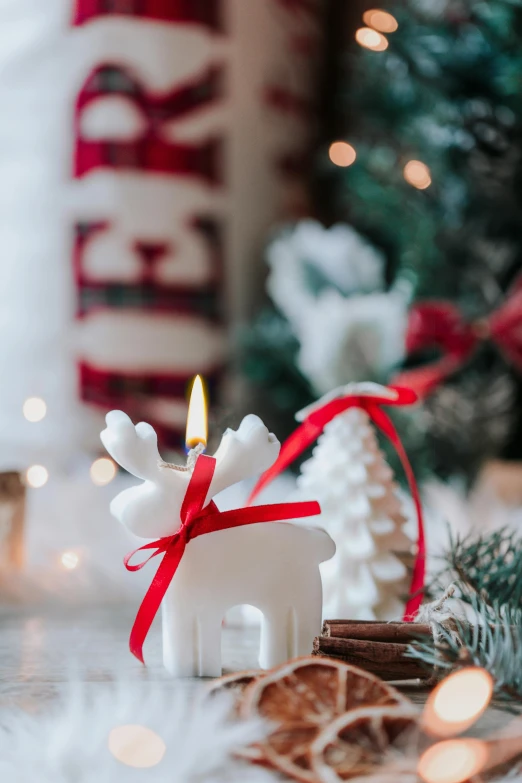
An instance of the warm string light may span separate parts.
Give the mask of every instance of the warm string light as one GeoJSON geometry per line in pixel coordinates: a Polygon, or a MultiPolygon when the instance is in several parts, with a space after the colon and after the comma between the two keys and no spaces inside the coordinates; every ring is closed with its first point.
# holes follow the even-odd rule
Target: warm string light
{"type": "MultiPolygon", "coordinates": [[[[427,734],[439,737],[447,737],[461,733],[471,727],[486,710],[491,700],[493,692],[493,679],[487,671],[478,667],[467,667],[451,674],[436,687],[427,700],[421,720],[422,729],[427,734]]],[[[434,744],[423,753],[418,764],[418,773],[425,783],[463,783],[479,773],[488,762],[490,754],[486,743],[473,739],[451,739],[434,744]]]]}
{"type": "Polygon", "coordinates": [[[150,768],[160,763],[166,753],[166,745],[162,738],[154,731],[144,726],[130,724],[117,727],[111,730],[108,740],[109,750],[118,761],[127,766],[137,768],[150,768]]]}
{"type": "Polygon", "coordinates": [[[411,160],[404,166],[403,175],[406,182],[416,188],[422,190],[430,186],[431,182],[432,182],[430,170],[425,164],[417,160],[411,160]]]}
{"type": "Polygon", "coordinates": [[[480,772],[487,763],[489,752],[486,743],[475,739],[455,739],[446,740],[431,746],[422,755],[418,764],[418,773],[425,783],[462,783],[472,778],[480,772]]]}
{"type": "Polygon", "coordinates": [[[194,380],[191,391],[187,418],[186,433],[186,444],[189,449],[195,448],[199,443],[206,447],[208,436],[208,419],[206,395],[201,375],[197,375],[194,380]]]}
{"type": "Polygon", "coordinates": [[[23,414],[26,420],[33,423],[39,422],[46,416],[47,408],[45,401],[38,397],[31,397],[26,399],[23,405],[23,414]]]}
{"type": "Polygon", "coordinates": [[[369,9],[364,13],[362,18],[366,25],[382,33],[394,33],[398,28],[398,22],[392,14],[381,9],[369,9]]]}
{"type": "Polygon", "coordinates": [[[331,144],[329,148],[329,157],[331,161],[335,165],[342,167],[347,167],[354,163],[356,156],[356,151],[353,146],[346,142],[342,141],[336,141],[331,144]]]}
{"type": "Polygon", "coordinates": [[[422,727],[425,732],[433,736],[444,737],[452,736],[466,731],[486,710],[491,700],[493,692],[493,680],[490,674],[484,669],[477,667],[469,667],[453,673],[441,682],[430,695],[426,703],[422,717],[422,727]]]}
{"type": "Polygon", "coordinates": [[[62,554],[60,559],[63,567],[67,570],[72,570],[76,569],[79,563],[79,557],[76,553],[71,551],[67,551],[62,554]]]}
{"type": "Polygon", "coordinates": [[[388,41],[386,37],[376,30],[369,27],[362,27],[357,30],[355,34],[356,41],[362,46],[373,51],[377,51],[378,52],[386,50],[388,46],[388,41]]]}
{"type": "Polygon", "coordinates": [[[47,483],[49,476],[47,469],[41,465],[33,465],[26,470],[26,481],[29,486],[33,488],[41,488],[47,483]]]}
{"type": "Polygon", "coordinates": [[[98,486],[104,486],[110,483],[115,477],[117,470],[115,463],[112,459],[103,457],[95,460],[91,465],[90,472],[91,479],[94,484],[98,486]]]}

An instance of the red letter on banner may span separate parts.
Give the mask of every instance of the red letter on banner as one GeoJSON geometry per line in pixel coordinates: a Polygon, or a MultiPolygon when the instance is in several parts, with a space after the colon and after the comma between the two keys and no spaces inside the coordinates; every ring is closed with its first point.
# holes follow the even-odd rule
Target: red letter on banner
{"type": "Polygon", "coordinates": [[[79,26],[97,17],[118,15],[127,16],[133,16],[177,23],[190,23],[202,25],[216,31],[222,30],[222,0],[77,0],[73,24],[79,26]]]}
{"type": "Polygon", "coordinates": [[[76,136],[75,167],[74,175],[77,179],[96,168],[130,169],[198,177],[215,184],[221,181],[220,140],[214,138],[197,145],[181,144],[165,141],[157,131],[165,122],[181,118],[193,111],[209,104],[223,96],[223,76],[221,67],[210,67],[204,76],[192,82],[176,88],[166,95],[148,92],[141,82],[127,69],[115,64],[104,64],[91,72],[78,96],[75,109],[76,136]],[[131,102],[146,121],[146,131],[135,140],[97,140],[83,139],[81,133],[81,119],[83,113],[95,100],[117,96],[131,102]]]}

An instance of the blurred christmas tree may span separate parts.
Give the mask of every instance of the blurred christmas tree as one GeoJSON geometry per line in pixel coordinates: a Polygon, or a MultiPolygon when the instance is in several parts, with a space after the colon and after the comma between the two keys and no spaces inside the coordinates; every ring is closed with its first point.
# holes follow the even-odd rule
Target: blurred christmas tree
{"type": "Polygon", "coordinates": [[[268,292],[276,308],[268,308],[249,333],[246,372],[267,391],[263,396],[291,429],[293,411],[330,387],[354,380],[390,381],[400,368],[429,367],[453,346],[467,349],[431,384],[422,406],[397,422],[418,473],[461,474],[471,480],[488,457],[522,457],[522,436],[519,412],[522,399],[522,308],[511,307],[511,337],[519,340],[518,354],[491,338],[491,314],[504,309],[522,268],[522,3],[514,0],[406,0],[383,11],[365,10],[361,25],[343,49],[335,85],[335,110],[326,113],[330,127],[315,162],[316,213],[327,224],[345,222],[326,231],[311,221],[281,231],[268,246],[268,292]],[[404,339],[417,304],[427,298],[449,301],[454,324],[427,314],[420,339],[404,339]]]}

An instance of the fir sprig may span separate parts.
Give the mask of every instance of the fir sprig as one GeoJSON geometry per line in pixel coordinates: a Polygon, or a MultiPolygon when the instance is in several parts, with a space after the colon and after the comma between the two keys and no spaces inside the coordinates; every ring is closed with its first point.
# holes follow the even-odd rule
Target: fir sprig
{"type": "Polygon", "coordinates": [[[492,606],[485,600],[475,594],[469,597],[472,608],[472,616],[470,621],[453,618],[451,629],[446,623],[433,622],[434,639],[427,642],[419,642],[409,646],[408,656],[423,663],[428,669],[449,672],[464,666],[477,666],[485,668],[492,676],[494,681],[494,691],[497,698],[522,705],[522,609],[507,606],[492,606]]]}
{"type": "Polygon", "coordinates": [[[488,606],[509,607],[515,609],[522,608],[522,537],[510,528],[502,528],[484,535],[450,539],[450,548],[446,556],[447,567],[444,573],[450,573],[464,586],[463,599],[472,594],[480,595],[488,606]]]}

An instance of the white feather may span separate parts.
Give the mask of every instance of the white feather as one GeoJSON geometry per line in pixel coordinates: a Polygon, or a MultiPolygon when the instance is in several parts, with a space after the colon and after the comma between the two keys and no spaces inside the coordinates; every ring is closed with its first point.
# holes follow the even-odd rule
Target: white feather
{"type": "Polygon", "coordinates": [[[231,721],[231,696],[227,694],[206,698],[204,685],[198,690],[179,684],[172,686],[164,682],[71,683],[56,704],[43,701],[40,713],[32,714],[6,709],[0,710],[0,779],[10,783],[92,783],[123,783],[141,780],[152,783],[264,783],[276,779],[271,773],[239,761],[232,755],[239,749],[262,737],[266,730],[260,721],[231,721]],[[127,724],[140,724],[159,734],[166,746],[165,755],[156,766],[145,769],[138,769],[124,765],[110,754],[107,737],[112,729],[127,724]]]}

